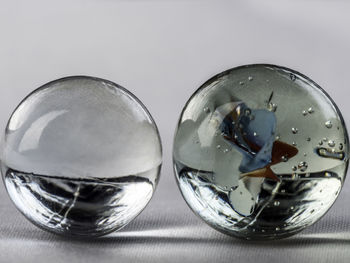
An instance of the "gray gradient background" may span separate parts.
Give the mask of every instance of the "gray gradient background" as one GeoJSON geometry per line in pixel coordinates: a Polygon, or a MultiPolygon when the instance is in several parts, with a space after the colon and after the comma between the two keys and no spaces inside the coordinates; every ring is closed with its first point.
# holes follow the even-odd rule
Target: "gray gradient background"
{"type": "Polygon", "coordinates": [[[346,182],[339,198],[327,215],[317,223],[300,234],[288,239],[275,242],[244,242],[224,235],[213,230],[193,214],[182,199],[173,175],[171,156],[173,135],[181,109],[191,94],[206,80],[217,73],[238,65],[254,63],[270,63],[289,67],[305,74],[322,86],[336,102],[343,114],[345,121],[349,124],[350,112],[349,94],[350,30],[350,1],[303,0],[209,1],[162,0],[157,1],[79,0],[0,0],[0,127],[2,131],[10,114],[21,99],[34,89],[47,82],[68,75],[89,75],[109,79],[127,88],[143,101],[153,116],[160,130],[164,152],[164,163],[158,188],[147,209],[123,230],[97,240],[87,241],[68,240],[42,231],[30,224],[15,208],[7,196],[4,187],[0,186],[0,262],[249,262],[350,262],[350,181],[346,182]]]}

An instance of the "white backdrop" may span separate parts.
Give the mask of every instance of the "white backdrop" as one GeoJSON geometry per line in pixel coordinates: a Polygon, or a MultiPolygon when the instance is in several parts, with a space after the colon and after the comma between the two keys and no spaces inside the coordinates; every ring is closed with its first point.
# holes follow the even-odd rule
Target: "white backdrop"
{"type": "Polygon", "coordinates": [[[184,202],[176,185],[172,170],[171,154],[174,131],[181,109],[191,94],[204,82],[215,74],[232,67],[253,63],[269,63],[290,67],[308,76],[324,88],[339,106],[347,123],[350,117],[349,91],[350,39],[350,2],[345,0],[263,0],[228,1],[180,0],[55,0],[0,0],[0,129],[4,129],[9,115],[22,98],[34,89],[51,80],[70,75],[89,75],[109,79],[127,88],[143,101],[157,122],[163,140],[164,162],[159,187],[149,206],[137,219],[120,232],[94,241],[72,241],[43,232],[30,224],[14,207],[7,196],[4,187],[0,185],[0,262],[152,262],[280,262],[350,262],[350,213],[349,209],[350,183],[346,183],[338,201],[322,220],[297,236],[279,242],[245,242],[228,237],[213,230],[194,215],[184,202]]]}

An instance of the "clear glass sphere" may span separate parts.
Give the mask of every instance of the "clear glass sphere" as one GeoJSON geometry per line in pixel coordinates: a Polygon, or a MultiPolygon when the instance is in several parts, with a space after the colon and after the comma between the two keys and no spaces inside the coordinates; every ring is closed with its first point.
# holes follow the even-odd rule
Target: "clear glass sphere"
{"type": "Polygon", "coordinates": [[[137,98],[125,89],[107,80],[82,76],[62,78],[46,84],[33,92],[22,101],[13,113],[8,122],[1,147],[1,171],[8,194],[18,209],[34,224],[46,230],[60,234],[78,236],[96,236],[103,235],[123,227],[138,215],[144,208],[151,198],[158,181],[162,158],[160,138],[156,125],[147,110],[137,98]]]}
{"type": "Polygon", "coordinates": [[[316,83],[299,73],[286,68],[270,65],[248,65],[226,71],[210,79],[197,90],[187,103],[180,117],[174,142],[173,157],[176,177],[183,196],[192,210],[211,226],[227,234],[246,239],[271,239],[287,237],[296,233],[320,219],[332,205],[338,196],[344,181],[348,165],[349,148],[347,131],[341,114],[332,100],[316,83]]]}

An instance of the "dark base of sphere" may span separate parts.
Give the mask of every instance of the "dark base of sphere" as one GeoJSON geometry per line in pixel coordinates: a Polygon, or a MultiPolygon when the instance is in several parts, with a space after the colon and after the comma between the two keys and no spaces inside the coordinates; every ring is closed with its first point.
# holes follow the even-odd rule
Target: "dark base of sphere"
{"type": "MultiPolygon", "coordinates": [[[[100,178],[78,179],[40,175],[21,172],[12,169],[8,169],[4,178],[5,185],[11,198],[22,214],[34,224],[42,229],[59,235],[81,237],[96,237],[105,235],[120,229],[126,225],[140,213],[151,199],[154,189],[153,185],[147,178],[138,176],[129,176],[117,178],[100,178]]],[[[159,168],[149,172],[152,173],[159,173],[159,168]]]]}
{"type": "Polygon", "coordinates": [[[230,193],[235,190],[225,190],[210,182],[212,176],[212,172],[198,171],[184,166],[175,161],[175,170],[179,175],[178,184],[186,202],[195,213],[209,225],[223,233],[241,239],[251,240],[282,239],[297,234],[315,222],[326,213],[338,195],[341,187],[341,181],[338,175],[334,172],[328,171],[328,176],[325,180],[323,172],[311,174],[301,178],[297,181],[291,179],[286,175],[280,183],[269,179],[265,179],[261,186],[259,199],[254,206],[254,210],[250,216],[239,215],[233,206],[230,202],[230,193]],[[319,195],[324,191],[329,194],[329,200],[319,200],[314,197],[319,195]]]}
{"type": "Polygon", "coordinates": [[[236,239],[245,241],[250,242],[256,242],[271,241],[271,242],[289,238],[293,236],[302,232],[305,228],[304,228],[300,230],[294,231],[287,234],[270,234],[255,236],[257,235],[246,235],[248,236],[243,235],[235,234],[229,231],[224,230],[219,228],[212,225],[209,226],[213,227],[216,230],[226,235],[236,239]]]}

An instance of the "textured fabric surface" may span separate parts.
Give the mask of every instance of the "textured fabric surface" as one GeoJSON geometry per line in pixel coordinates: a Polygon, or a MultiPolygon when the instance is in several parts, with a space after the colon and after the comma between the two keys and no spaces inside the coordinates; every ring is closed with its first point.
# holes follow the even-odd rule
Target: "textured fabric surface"
{"type": "Polygon", "coordinates": [[[181,109],[191,94],[205,81],[215,74],[231,67],[252,63],[269,63],[286,66],[306,74],[322,86],[336,102],[348,124],[350,116],[348,77],[350,57],[350,17],[348,13],[350,6],[348,1],[299,0],[233,1],[172,1],[64,0],[58,1],[30,0],[2,0],[0,8],[0,127],[2,131],[12,110],[30,91],[51,80],[70,75],[89,75],[109,79],[127,88],[143,101],[153,116],[161,132],[164,154],[164,163],[158,188],[148,207],[131,223],[119,232],[94,240],[72,240],[46,233],[29,223],[15,208],[9,199],[4,188],[0,184],[0,262],[102,262],[267,262],[350,262],[350,181],[346,182],[337,202],[320,221],[296,236],[284,240],[260,242],[245,242],[222,234],[212,229],[192,213],[182,198],[173,176],[171,154],[174,131],[181,109]]]}

